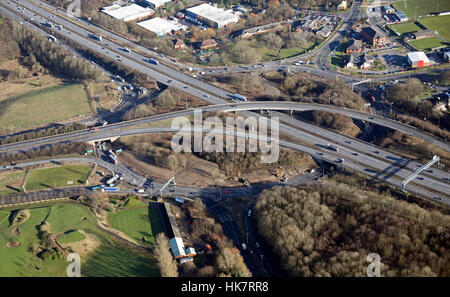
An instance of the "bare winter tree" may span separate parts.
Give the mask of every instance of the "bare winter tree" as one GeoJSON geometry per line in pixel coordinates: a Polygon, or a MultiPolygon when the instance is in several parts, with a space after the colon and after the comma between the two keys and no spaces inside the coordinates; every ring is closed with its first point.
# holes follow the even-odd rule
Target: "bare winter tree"
{"type": "Polygon", "coordinates": [[[158,265],[162,277],[177,277],[178,275],[177,265],[171,253],[168,239],[164,233],[160,233],[156,235],[155,244],[155,252],[154,252],[156,259],[157,257],[158,265]]]}

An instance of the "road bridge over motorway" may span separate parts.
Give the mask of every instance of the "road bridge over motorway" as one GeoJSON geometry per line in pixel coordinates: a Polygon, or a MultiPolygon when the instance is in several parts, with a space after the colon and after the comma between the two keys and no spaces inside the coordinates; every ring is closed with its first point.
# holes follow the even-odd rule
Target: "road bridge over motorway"
{"type": "MultiPolygon", "coordinates": [[[[450,152],[450,146],[448,142],[414,127],[388,118],[355,110],[328,105],[308,103],[292,102],[264,101],[253,102],[231,103],[205,106],[200,108],[171,112],[167,113],[109,125],[104,127],[98,127],[96,133],[90,133],[86,130],[42,138],[0,146],[0,152],[24,150],[54,142],[61,142],[73,140],[80,141],[97,141],[100,139],[108,139],[116,135],[109,133],[113,130],[121,129],[137,125],[184,116],[190,116],[197,110],[204,112],[208,112],[221,111],[225,112],[240,111],[245,111],[280,110],[295,111],[316,110],[320,110],[334,113],[338,113],[352,118],[382,126],[420,138],[427,142],[432,143],[450,152]],[[106,132],[109,136],[104,136],[106,132]]],[[[321,128],[315,127],[316,130],[321,128]]]]}

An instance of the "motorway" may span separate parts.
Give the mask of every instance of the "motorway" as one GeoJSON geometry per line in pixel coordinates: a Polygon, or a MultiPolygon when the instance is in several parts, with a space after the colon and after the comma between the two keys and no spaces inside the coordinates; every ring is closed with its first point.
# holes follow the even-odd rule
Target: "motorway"
{"type": "MultiPolygon", "coordinates": [[[[342,136],[343,141],[338,145],[340,149],[336,152],[328,149],[322,137],[315,136],[308,133],[303,133],[296,128],[287,127],[294,131],[302,141],[310,144],[305,145],[282,140],[278,142],[280,146],[303,152],[330,163],[357,171],[374,178],[380,180],[387,182],[398,188],[401,188],[401,180],[404,179],[414,172],[421,164],[385,151],[381,149],[377,150],[360,141],[342,136]],[[335,161],[340,158],[346,160],[341,164],[335,161]],[[370,154],[365,153],[370,150],[370,154]]],[[[407,186],[408,191],[431,199],[438,202],[450,205],[448,173],[434,168],[427,172],[423,172],[419,177],[407,186]]],[[[99,134],[95,133],[88,135],[89,142],[98,139],[107,139],[112,137],[143,134],[150,133],[171,133],[181,131],[191,131],[191,128],[185,130],[176,128],[166,127],[153,127],[149,128],[141,128],[125,130],[116,129],[109,132],[99,134]]],[[[194,131],[206,133],[211,131],[207,129],[194,128],[194,131]]],[[[248,134],[247,138],[258,140],[258,135],[248,134]]],[[[140,186],[146,181],[142,180],[139,183],[135,180],[131,183],[140,186]]],[[[239,134],[228,130],[224,132],[229,135],[237,135],[239,134]]],[[[267,139],[262,138],[262,141],[267,141],[267,139]]]]}
{"type": "MultiPolygon", "coordinates": [[[[310,144],[301,146],[281,141],[280,144],[308,153],[326,161],[335,162],[337,158],[343,158],[347,161],[341,166],[354,169],[366,174],[381,178],[400,188],[400,181],[390,176],[382,177],[390,171],[394,171],[397,177],[405,178],[421,165],[361,141],[323,129],[318,133],[316,126],[287,117],[290,121],[285,125],[281,124],[282,132],[310,144]],[[328,142],[340,147],[341,151],[332,153],[325,147],[328,142]]],[[[99,128],[98,132],[92,133],[85,131],[77,132],[2,146],[0,151],[17,151],[50,143],[72,141],[95,141],[119,136],[134,135],[146,133],[176,132],[176,129],[164,128],[146,128],[122,130],[131,126],[182,116],[192,115],[194,109],[168,113],[99,128]]],[[[329,106],[310,104],[283,102],[249,102],[202,107],[202,111],[224,111],[252,109],[258,110],[262,108],[269,109],[304,110],[314,108],[337,109],[329,106]]],[[[432,176],[427,176],[426,180],[420,179],[416,181],[424,187],[429,188],[444,194],[448,193],[448,173],[435,169],[432,176]]],[[[352,110],[345,110],[354,116],[371,121],[381,120],[395,123],[395,121],[352,110]]],[[[422,189],[416,189],[410,184],[408,190],[431,198],[439,197],[445,200],[446,196],[438,196],[422,189]]],[[[442,146],[448,150],[448,144],[443,142],[442,146]]],[[[403,129],[410,127],[402,124],[403,129]]]]}
{"type": "MultiPolygon", "coordinates": [[[[279,125],[282,133],[296,138],[309,144],[304,145],[280,140],[280,145],[308,153],[320,159],[336,164],[336,158],[345,158],[344,164],[337,165],[353,169],[400,187],[400,180],[394,177],[404,178],[421,165],[365,143],[294,119],[284,114],[276,113],[286,125],[279,125]],[[339,152],[331,152],[322,146],[328,142],[336,144],[339,136],[339,152]]],[[[155,65],[147,63],[147,57],[134,52],[128,53],[122,51],[123,46],[109,40],[101,43],[86,37],[102,28],[95,27],[95,31],[89,31],[28,2],[21,1],[20,5],[26,7],[26,11],[18,11],[13,2],[1,3],[17,13],[29,19],[33,17],[36,21],[43,22],[47,20],[65,26],[58,33],[97,52],[117,60],[131,68],[146,74],[164,84],[168,85],[213,104],[224,104],[231,94],[227,91],[211,85],[163,64],[155,65]]],[[[310,105],[310,106],[284,102],[254,102],[204,107],[202,111],[243,111],[243,115],[256,115],[246,111],[263,109],[286,110],[325,110],[345,114],[358,119],[383,125],[419,137],[436,144],[449,151],[449,144],[412,127],[388,119],[351,110],[338,109],[330,106],[310,105]]],[[[0,152],[22,150],[55,142],[96,140],[115,136],[148,133],[175,132],[169,127],[120,130],[135,125],[192,114],[193,109],[146,118],[100,128],[95,134],[83,131],[34,140],[0,147],[0,152]]],[[[188,187],[174,187],[165,190],[171,195],[203,197],[208,208],[218,217],[225,231],[240,249],[242,240],[234,221],[225,215],[216,213],[217,205],[213,203],[221,193],[222,189],[200,189],[188,187]]],[[[449,206],[448,191],[448,173],[434,169],[422,174],[421,178],[408,185],[408,191],[434,199],[449,206]]],[[[158,194],[161,184],[141,176],[122,164],[114,165],[104,161],[92,158],[74,158],[73,160],[65,159],[48,160],[39,162],[85,162],[94,163],[116,173],[121,173],[126,181],[138,187],[146,186],[146,194],[158,194]]],[[[299,71],[305,71],[333,79],[338,77],[350,83],[362,80],[330,71],[300,66],[288,66],[299,71]]],[[[286,69],[279,61],[224,70],[222,71],[253,71],[286,69]]],[[[309,55],[317,54],[318,61],[327,56],[341,38],[347,22],[344,23],[340,31],[331,38],[320,50],[309,55]]],[[[227,195],[233,197],[251,196],[261,191],[262,187],[255,187],[227,189],[227,195]]],[[[123,43],[129,43],[129,41],[108,31],[101,33],[123,43]]],[[[242,251],[252,273],[255,269],[253,264],[249,262],[248,251],[242,251]]],[[[181,66],[171,62],[169,58],[159,57],[158,59],[175,66],[181,66]]],[[[355,5],[347,18],[354,18],[357,10],[355,5]]],[[[156,54],[140,46],[139,51],[154,55],[156,54]]],[[[16,166],[23,167],[39,164],[30,162],[16,166]]],[[[0,6],[0,11],[11,16],[10,12],[0,6]]],[[[256,241],[249,235],[250,245],[254,245],[256,241]]],[[[262,254],[256,246],[251,249],[262,254]]],[[[289,182],[297,180],[301,183],[301,177],[289,182]]],[[[215,73],[222,72],[218,69],[215,73]]],[[[16,14],[13,18],[18,19],[16,14]]]]}

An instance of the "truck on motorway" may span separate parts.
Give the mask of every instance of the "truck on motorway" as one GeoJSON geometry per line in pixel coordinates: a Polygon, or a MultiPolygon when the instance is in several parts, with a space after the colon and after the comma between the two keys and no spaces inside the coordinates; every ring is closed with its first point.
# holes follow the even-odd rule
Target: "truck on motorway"
{"type": "Polygon", "coordinates": [[[327,148],[332,149],[330,150],[338,151],[339,149],[339,148],[335,146],[328,143],[327,144],[327,148]]]}
{"type": "Polygon", "coordinates": [[[96,40],[101,41],[102,41],[102,37],[101,35],[89,34],[89,37],[96,40]]]}
{"type": "Polygon", "coordinates": [[[242,243],[242,246],[243,250],[246,250],[247,248],[246,244],[244,243],[242,243]]]}
{"type": "Polygon", "coordinates": [[[159,65],[159,62],[156,60],[152,58],[150,58],[149,57],[148,62],[156,65],[159,65]]]}
{"type": "Polygon", "coordinates": [[[232,97],[235,99],[242,101],[247,101],[247,98],[246,97],[236,93],[237,94],[233,94],[232,97]]]}
{"type": "Polygon", "coordinates": [[[114,153],[111,151],[108,153],[108,156],[112,162],[116,165],[118,164],[118,160],[114,153]]]}
{"type": "Polygon", "coordinates": [[[248,212],[248,217],[250,217],[252,212],[252,210],[251,208],[248,212]]]}
{"type": "Polygon", "coordinates": [[[178,197],[174,199],[176,200],[176,201],[182,204],[185,202],[183,198],[180,198],[178,197]]]}
{"type": "Polygon", "coordinates": [[[120,189],[116,187],[104,187],[103,189],[102,187],[102,192],[118,192],[120,189]]]}

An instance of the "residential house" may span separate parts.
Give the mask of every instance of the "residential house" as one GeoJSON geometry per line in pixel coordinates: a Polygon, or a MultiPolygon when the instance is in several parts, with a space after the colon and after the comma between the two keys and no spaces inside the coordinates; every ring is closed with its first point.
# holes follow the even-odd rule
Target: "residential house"
{"type": "Polygon", "coordinates": [[[345,67],[346,68],[356,69],[357,68],[355,60],[356,60],[356,54],[351,54],[348,62],[345,67]]]}
{"type": "Polygon", "coordinates": [[[184,44],[183,40],[179,39],[177,39],[174,45],[174,47],[176,50],[185,48],[185,42],[184,44]]]}
{"type": "Polygon", "coordinates": [[[317,30],[316,34],[317,36],[323,38],[327,38],[331,33],[331,29],[327,26],[322,27],[318,32],[317,30]]]}
{"type": "Polygon", "coordinates": [[[201,43],[200,48],[201,50],[205,50],[215,48],[217,47],[217,42],[213,39],[207,39],[205,40],[201,43]]]}
{"type": "Polygon", "coordinates": [[[348,48],[347,46],[346,53],[346,54],[359,53],[363,52],[362,51],[362,46],[363,48],[362,42],[361,40],[357,40],[353,39],[350,44],[348,48]]]}
{"type": "Polygon", "coordinates": [[[338,5],[337,9],[338,7],[338,10],[342,11],[347,9],[348,3],[347,5],[347,1],[343,1],[338,5]]]}
{"type": "Polygon", "coordinates": [[[367,56],[369,55],[364,54],[362,57],[362,63],[360,67],[360,69],[369,69],[373,67],[374,60],[373,57],[367,56]]]}

